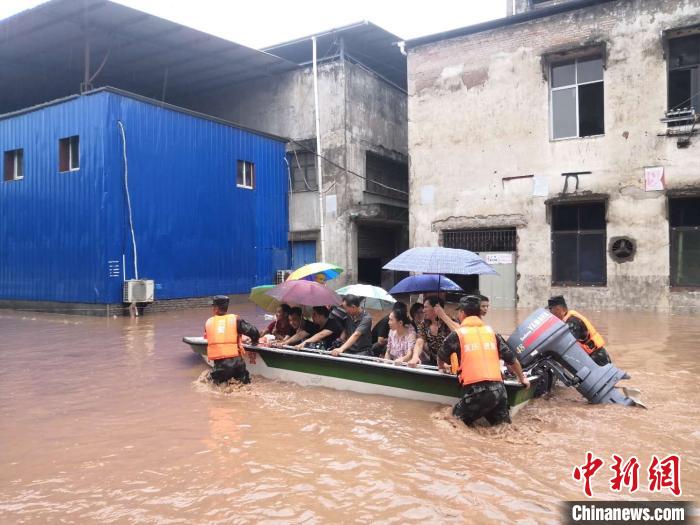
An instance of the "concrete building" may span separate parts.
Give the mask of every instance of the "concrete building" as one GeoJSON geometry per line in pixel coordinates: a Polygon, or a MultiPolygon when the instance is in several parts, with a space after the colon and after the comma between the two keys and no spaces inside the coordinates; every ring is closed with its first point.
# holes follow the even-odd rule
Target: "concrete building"
{"type": "Polygon", "coordinates": [[[291,183],[289,199],[291,268],[322,258],[320,243],[320,203],[317,189],[314,78],[312,63],[312,37],[317,39],[318,69],[318,99],[320,122],[320,152],[322,160],[325,259],[346,269],[337,283],[364,282],[390,287],[395,281],[394,273],[381,270],[382,265],[408,247],[408,187],[406,83],[406,59],[397,45],[400,38],[368,22],[357,24],[270,47],[263,51],[299,65],[295,70],[250,82],[233,84],[210,93],[205,97],[196,96],[186,102],[187,106],[256,129],[291,138],[288,149],[291,183]]]}
{"type": "Polygon", "coordinates": [[[485,253],[503,275],[494,281],[472,279],[464,284],[492,292],[500,305],[539,306],[552,294],[564,294],[571,304],[582,307],[635,308],[699,307],[700,303],[700,129],[700,0],[508,0],[511,17],[408,41],[408,125],[410,160],[410,244],[462,247],[485,253]]]}

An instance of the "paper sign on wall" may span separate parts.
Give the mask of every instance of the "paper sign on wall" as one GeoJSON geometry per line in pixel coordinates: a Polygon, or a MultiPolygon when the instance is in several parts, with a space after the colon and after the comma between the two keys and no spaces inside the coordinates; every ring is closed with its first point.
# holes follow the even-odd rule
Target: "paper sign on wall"
{"type": "Polygon", "coordinates": [[[325,198],[325,213],[326,217],[335,218],[337,211],[337,195],[327,195],[325,198]]]}
{"type": "Polygon", "coordinates": [[[543,176],[535,176],[533,179],[533,196],[539,196],[544,197],[548,196],[549,192],[548,185],[548,178],[543,176]]]}
{"type": "Polygon", "coordinates": [[[512,253],[491,253],[484,255],[484,259],[487,263],[492,265],[499,264],[513,264],[513,257],[512,253]]]}
{"type": "Polygon", "coordinates": [[[665,188],[664,167],[644,167],[645,187],[645,191],[657,191],[664,190],[665,188]]]}

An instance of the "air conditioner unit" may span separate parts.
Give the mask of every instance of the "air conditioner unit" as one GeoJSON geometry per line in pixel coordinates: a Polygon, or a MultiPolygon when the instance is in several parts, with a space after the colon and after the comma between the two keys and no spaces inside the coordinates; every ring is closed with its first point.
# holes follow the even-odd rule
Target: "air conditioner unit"
{"type": "Polygon", "coordinates": [[[291,274],[293,270],[277,270],[275,280],[275,284],[280,284],[285,281],[291,274]]]}
{"type": "Polygon", "coordinates": [[[123,302],[128,303],[139,303],[154,302],[154,280],[128,280],[123,283],[123,302]]]}

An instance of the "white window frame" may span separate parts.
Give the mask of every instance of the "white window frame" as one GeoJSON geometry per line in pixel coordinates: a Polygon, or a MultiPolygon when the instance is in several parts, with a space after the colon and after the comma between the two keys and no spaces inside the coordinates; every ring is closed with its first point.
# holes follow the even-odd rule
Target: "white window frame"
{"type": "Polygon", "coordinates": [[[253,162],[239,159],[236,166],[236,173],[237,187],[245,189],[254,190],[255,178],[255,165],[253,162]],[[241,164],[243,168],[243,184],[238,184],[238,168],[241,164]]]}
{"type": "MultiPolygon", "coordinates": [[[[549,109],[550,141],[568,140],[578,138],[588,138],[605,136],[604,134],[580,136],[579,125],[580,125],[579,110],[579,91],[578,86],[588,85],[598,83],[603,83],[604,89],[605,75],[605,68],[603,68],[603,78],[600,80],[578,83],[578,62],[589,60],[596,58],[602,58],[598,55],[592,55],[590,56],[578,57],[574,59],[574,84],[556,87],[552,87],[553,72],[553,68],[569,61],[562,61],[551,63],[549,67],[549,109]],[[577,133],[576,135],[564,137],[554,137],[553,92],[571,88],[575,88],[576,127],[577,133]]],[[[603,117],[605,120],[605,111],[603,111],[603,117]]],[[[603,127],[605,131],[605,125],[603,127]]]]}
{"type": "MultiPolygon", "coordinates": [[[[58,142],[64,141],[68,141],[68,170],[60,171],[62,173],[67,173],[81,170],[80,169],[80,144],[79,135],[72,135],[72,136],[61,138],[58,142]],[[72,145],[76,138],[78,142],[77,153],[78,151],[77,159],[77,163],[74,167],[73,149],[72,145]]],[[[60,144],[59,146],[59,152],[60,150],[60,144]]]]}
{"type": "MultiPolygon", "coordinates": [[[[22,180],[24,177],[24,172],[22,168],[21,172],[23,174],[19,176],[16,174],[20,173],[20,168],[22,163],[20,159],[24,160],[23,159],[23,148],[19,148],[12,150],[5,151],[5,155],[10,154],[12,155],[12,163],[13,167],[12,178],[6,178],[6,175],[3,177],[6,182],[22,180]]],[[[4,157],[3,162],[4,164],[4,157]]]]}

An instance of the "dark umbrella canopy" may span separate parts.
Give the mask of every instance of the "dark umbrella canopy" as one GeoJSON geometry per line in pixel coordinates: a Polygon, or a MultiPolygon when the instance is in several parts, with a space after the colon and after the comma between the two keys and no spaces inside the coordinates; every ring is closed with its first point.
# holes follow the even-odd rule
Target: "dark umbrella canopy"
{"type": "Polygon", "coordinates": [[[417,272],[439,274],[480,275],[497,275],[497,272],[478,255],[470,251],[466,250],[438,247],[419,247],[407,250],[393,259],[382,268],[389,270],[417,272]]]}
{"type": "Polygon", "coordinates": [[[424,274],[411,276],[404,278],[391,289],[390,293],[396,294],[403,293],[417,293],[442,291],[449,292],[463,292],[463,289],[456,283],[450,279],[444,276],[433,274],[424,274]]]}

